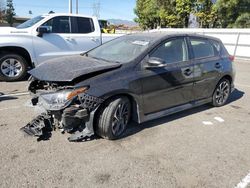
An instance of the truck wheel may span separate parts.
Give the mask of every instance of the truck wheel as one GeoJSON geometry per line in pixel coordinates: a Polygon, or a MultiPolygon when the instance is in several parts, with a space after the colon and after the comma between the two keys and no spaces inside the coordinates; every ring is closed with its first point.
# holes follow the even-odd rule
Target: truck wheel
{"type": "Polygon", "coordinates": [[[97,122],[96,131],[98,135],[104,138],[111,140],[118,139],[126,129],[127,125],[129,122],[131,115],[131,105],[129,99],[126,97],[119,97],[110,100],[106,102],[105,106],[102,109],[98,114],[97,117],[97,122]]]}
{"type": "Polygon", "coordinates": [[[21,56],[16,54],[7,54],[0,56],[0,80],[7,81],[16,81],[21,80],[26,76],[27,72],[27,63],[25,59],[21,56]]]}
{"type": "Polygon", "coordinates": [[[219,82],[217,85],[213,95],[212,104],[213,106],[218,107],[223,106],[227,101],[229,97],[231,90],[231,85],[229,80],[224,78],[220,81],[219,82]]]}

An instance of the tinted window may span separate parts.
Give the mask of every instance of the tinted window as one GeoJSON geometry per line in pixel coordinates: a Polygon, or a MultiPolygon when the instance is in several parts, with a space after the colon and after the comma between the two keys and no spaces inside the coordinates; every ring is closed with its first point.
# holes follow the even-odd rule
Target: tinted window
{"type": "Polygon", "coordinates": [[[221,46],[219,42],[215,41],[211,41],[211,42],[214,47],[216,52],[219,53],[221,50],[221,46]]]}
{"type": "Polygon", "coordinates": [[[178,39],[174,39],[167,42],[162,45],[155,50],[151,55],[151,57],[154,57],[159,58],[165,61],[165,63],[171,63],[187,61],[188,59],[187,46],[185,40],[182,38],[178,39]]]}
{"type": "Polygon", "coordinates": [[[211,42],[215,49],[216,53],[216,55],[227,56],[228,56],[228,52],[227,51],[221,42],[213,40],[211,40],[211,42]]]}
{"type": "Polygon", "coordinates": [[[215,56],[216,54],[215,49],[209,41],[210,40],[201,39],[197,39],[191,38],[191,44],[193,48],[194,56],[195,58],[199,58],[215,56]]]}
{"type": "Polygon", "coordinates": [[[73,33],[80,33],[84,34],[94,32],[94,27],[93,20],[91,18],[75,17],[75,21],[76,25],[74,31],[73,29],[73,33]]]}
{"type": "Polygon", "coordinates": [[[70,18],[67,16],[58,16],[60,17],[55,17],[51,19],[42,25],[45,26],[49,26],[52,33],[70,33],[71,28],[70,27],[70,18]]]}

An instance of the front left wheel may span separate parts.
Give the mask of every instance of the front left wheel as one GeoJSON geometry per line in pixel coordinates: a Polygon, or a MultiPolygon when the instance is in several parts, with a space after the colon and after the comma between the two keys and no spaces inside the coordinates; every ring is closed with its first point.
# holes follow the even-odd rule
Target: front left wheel
{"type": "Polygon", "coordinates": [[[131,115],[131,106],[130,102],[128,98],[121,96],[123,97],[118,97],[111,99],[106,102],[104,106],[99,112],[97,116],[96,127],[96,131],[99,136],[112,140],[120,138],[121,136],[124,132],[125,131],[130,119],[131,115]]]}

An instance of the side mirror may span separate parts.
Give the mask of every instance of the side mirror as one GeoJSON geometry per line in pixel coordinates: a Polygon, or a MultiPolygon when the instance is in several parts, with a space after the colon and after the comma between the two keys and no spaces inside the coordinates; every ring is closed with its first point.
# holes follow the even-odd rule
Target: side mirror
{"type": "Polygon", "coordinates": [[[166,65],[164,60],[161,60],[163,59],[152,57],[154,58],[149,58],[149,60],[148,60],[146,68],[155,68],[164,67],[166,65]]]}
{"type": "Polygon", "coordinates": [[[43,37],[43,34],[48,33],[50,33],[50,28],[47,26],[41,26],[37,28],[38,35],[36,36],[41,37],[43,37]]]}

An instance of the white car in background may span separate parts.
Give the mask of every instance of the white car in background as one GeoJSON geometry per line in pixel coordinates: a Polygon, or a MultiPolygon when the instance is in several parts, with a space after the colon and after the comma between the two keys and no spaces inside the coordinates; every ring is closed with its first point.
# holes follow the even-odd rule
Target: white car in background
{"type": "Polygon", "coordinates": [[[95,17],[87,16],[76,14],[48,14],[44,15],[41,15],[27,21],[16,28],[8,27],[0,27],[0,80],[9,81],[16,81],[25,77],[28,70],[49,59],[65,56],[79,54],[94,48],[102,44],[103,43],[120,36],[115,34],[102,34],[98,19],[95,17]]]}

